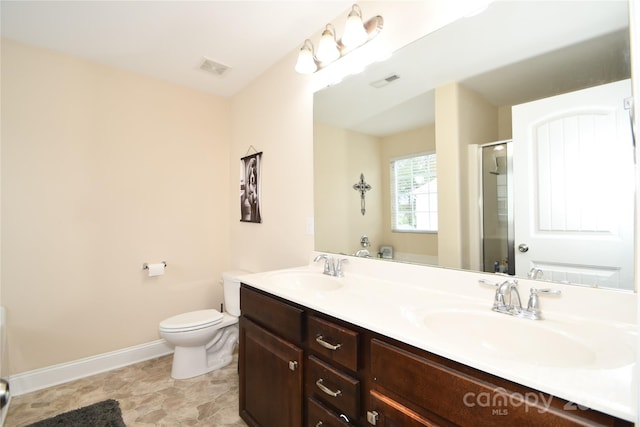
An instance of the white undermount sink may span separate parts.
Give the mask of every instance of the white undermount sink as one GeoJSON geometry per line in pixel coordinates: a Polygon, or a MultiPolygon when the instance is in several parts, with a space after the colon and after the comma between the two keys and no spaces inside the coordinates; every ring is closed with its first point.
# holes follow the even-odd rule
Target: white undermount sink
{"type": "Polygon", "coordinates": [[[554,320],[530,320],[493,312],[488,307],[485,312],[474,309],[431,311],[418,314],[412,320],[438,340],[446,340],[449,346],[465,352],[486,354],[497,361],[501,359],[515,360],[534,366],[587,368],[615,368],[634,362],[635,357],[632,334],[628,331],[554,320]]]}

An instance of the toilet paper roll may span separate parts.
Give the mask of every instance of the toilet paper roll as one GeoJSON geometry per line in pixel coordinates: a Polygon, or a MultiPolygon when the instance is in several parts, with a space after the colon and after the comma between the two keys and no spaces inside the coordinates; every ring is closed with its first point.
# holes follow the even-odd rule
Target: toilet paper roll
{"type": "Polygon", "coordinates": [[[155,263],[153,264],[149,264],[147,265],[148,271],[148,276],[151,277],[156,276],[163,275],[165,271],[165,264],[163,263],[155,263]]]}

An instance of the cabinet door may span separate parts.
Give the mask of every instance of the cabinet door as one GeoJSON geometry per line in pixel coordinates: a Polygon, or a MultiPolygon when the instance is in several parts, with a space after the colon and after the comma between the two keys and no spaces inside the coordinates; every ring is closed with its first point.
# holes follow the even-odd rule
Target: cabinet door
{"type": "Polygon", "coordinates": [[[303,350],[264,329],[245,318],[240,318],[240,327],[239,367],[240,373],[240,415],[250,426],[271,427],[300,427],[303,422],[303,376],[302,372],[303,350]]]}

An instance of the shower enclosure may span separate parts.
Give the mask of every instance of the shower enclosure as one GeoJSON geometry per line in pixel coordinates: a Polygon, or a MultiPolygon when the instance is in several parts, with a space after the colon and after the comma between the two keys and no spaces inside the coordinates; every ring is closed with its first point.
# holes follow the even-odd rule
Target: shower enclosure
{"type": "Polygon", "coordinates": [[[500,141],[481,146],[482,172],[482,224],[483,270],[487,272],[497,272],[515,275],[514,250],[512,159],[512,141],[500,141]]]}

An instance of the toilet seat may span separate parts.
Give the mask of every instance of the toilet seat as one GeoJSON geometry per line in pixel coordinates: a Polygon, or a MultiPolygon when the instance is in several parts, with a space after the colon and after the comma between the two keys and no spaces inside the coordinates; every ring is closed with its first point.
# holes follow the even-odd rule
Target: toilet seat
{"type": "Polygon", "coordinates": [[[225,315],[214,309],[208,309],[206,310],[201,310],[184,313],[169,318],[162,321],[159,326],[161,332],[175,333],[192,331],[209,327],[221,323],[225,315]]]}

